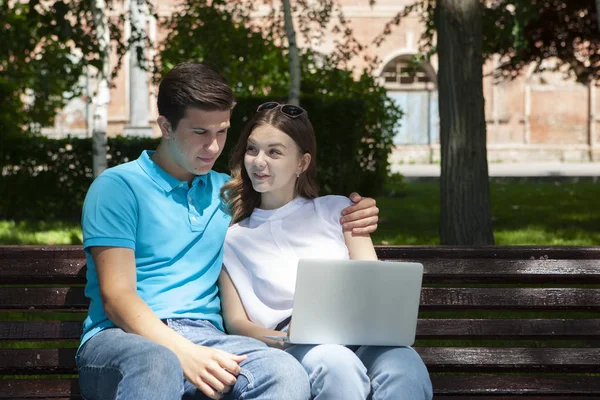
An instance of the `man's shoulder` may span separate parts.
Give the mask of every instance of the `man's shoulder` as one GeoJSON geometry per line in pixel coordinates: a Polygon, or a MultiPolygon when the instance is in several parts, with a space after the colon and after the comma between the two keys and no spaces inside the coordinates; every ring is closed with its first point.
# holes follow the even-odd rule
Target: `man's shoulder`
{"type": "Polygon", "coordinates": [[[209,173],[210,179],[214,182],[218,183],[223,184],[227,183],[231,178],[228,174],[212,170],[209,173]]]}

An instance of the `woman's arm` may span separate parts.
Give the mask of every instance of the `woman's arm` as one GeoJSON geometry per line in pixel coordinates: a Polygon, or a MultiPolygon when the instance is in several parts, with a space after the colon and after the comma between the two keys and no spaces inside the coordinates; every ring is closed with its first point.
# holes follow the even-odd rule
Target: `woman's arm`
{"type": "Polygon", "coordinates": [[[350,259],[355,260],[377,260],[377,256],[370,236],[369,234],[353,235],[352,232],[345,231],[343,232],[346,246],[347,246],[349,253],[350,259]]]}
{"type": "Polygon", "coordinates": [[[264,336],[287,336],[285,332],[276,331],[264,328],[250,321],[236,289],[224,267],[220,273],[219,280],[220,293],[224,322],[228,333],[233,334],[246,336],[254,338],[263,342],[270,346],[282,349],[286,347],[286,344],[282,342],[265,338],[264,336]]]}

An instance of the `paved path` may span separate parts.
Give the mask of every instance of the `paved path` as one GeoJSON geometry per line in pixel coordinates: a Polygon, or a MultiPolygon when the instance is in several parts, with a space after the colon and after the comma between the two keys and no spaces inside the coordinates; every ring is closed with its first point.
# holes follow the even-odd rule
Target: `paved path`
{"type": "MultiPolygon", "coordinates": [[[[489,175],[492,177],[600,177],[600,163],[497,163],[489,164],[489,175]]],[[[406,164],[404,165],[396,165],[391,168],[393,172],[398,172],[402,174],[407,178],[434,178],[440,176],[440,164],[406,164]]]]}

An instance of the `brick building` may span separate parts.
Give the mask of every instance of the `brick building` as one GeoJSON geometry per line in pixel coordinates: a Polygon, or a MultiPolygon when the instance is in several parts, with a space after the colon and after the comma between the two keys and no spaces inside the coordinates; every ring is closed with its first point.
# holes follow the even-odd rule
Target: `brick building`
{"type": "MultiPolygon", "coordinates": [[[[493,162],[506,162],[526,160],[547,161],[579,161],[600,160],[600,111],[596,86],[580,84],[560,73],[533,74],[530,68],[514,81],[495,81],[491,74],[496,60],[489,60],[484,67],[484,90],[488,140],[488,161],[493,162]]],[[[439,136],[437,78],[437,60],[421,65],[415,75],[407,71],[408,61],[418,50],[418,43],[423,27],[417,16],[409,16],[402,21],[379,47],[368,45],[367,53],[381,60],[374,73],[386,87],[390,96],[399,103],[405,114],[395,137],[396,149],[392,156],[392,163],[435,162],[439,160],[439,136]]],[[[351,22],[355,36],[361,43],[369,45],[381,32],[385,24],[413,0],[378,0],[372,8],[367,0],[341,0],[344,14],[351,22]]],[[[131,75],[126,58],[123,68],[114,82],[109,109],[109,136],[123,133],[130,122],[131,75]]],[[[89,135],[90,108],[83,100],[75,99],[59,115],[54,126],[43,130],[49,136],[60,136],[68,133],[84,136],[89,135]]],[[[155,88],[150,86],[148,94],[148,122],[151,134],[159,135],[154,122],[157,116],[156,107],[155,88]]],[[[175,8],[176,0],[161,1],[157,5],[158,16],[168,16],[175,8]]],[[[153,40],[159,40],[162,35],[153,19],[147,19],[148,32],[153,40]]],[[[259,19],[267,12],[263,5],[254,16],[259,19]]],[[[326,52],[332,44],[332,39],[319,48],[326,52]]]]}

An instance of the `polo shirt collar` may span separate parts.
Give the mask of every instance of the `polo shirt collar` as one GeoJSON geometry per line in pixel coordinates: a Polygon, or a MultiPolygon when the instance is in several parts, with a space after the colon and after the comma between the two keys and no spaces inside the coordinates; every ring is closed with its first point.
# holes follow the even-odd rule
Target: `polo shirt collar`
{"type": "MultiPolygon", "coordinates": [[[[137,161],[140,166],[149,177],[168,193],[177,188],[184,187],[188,187],[187,181],[180,181],[165,171],[157,164],[151,158],[156,151],[144,150],[137,161]]],[[[208,178],[208,174],[196,176],[192,182],[192,186],[198,183],[206,183],[208,178]]]]}

